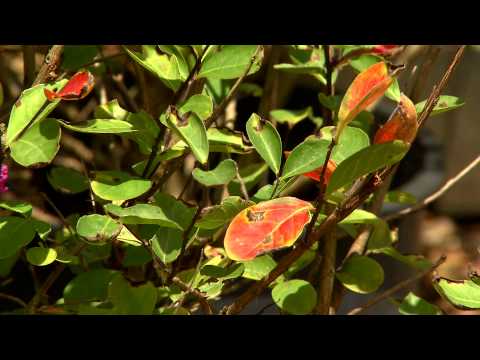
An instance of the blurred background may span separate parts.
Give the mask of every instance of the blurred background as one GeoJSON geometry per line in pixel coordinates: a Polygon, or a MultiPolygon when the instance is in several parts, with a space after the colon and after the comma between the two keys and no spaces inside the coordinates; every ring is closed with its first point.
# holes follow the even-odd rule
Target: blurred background
{"type": "MultiPolygon", "coordinates": [[[[468,46],[461,60],[442,95],[454,95],[466,102],[463,107],[429,119],[407,157],[402,163],[392,187],[410,192],[420,200],[437,190],[444,181],[454,176],[480,153],[479,95],[480,91],[480,46],[468,46]]],[[[473,170],[443,196],[429,207],[408,216],[395,224],[399,230],[399,250],[403,253],[419,253],[434,261],[442,254],[447,255],[447,262],[438,268],[438,275],[454,279],[465,279],[470,271],[480,269],[480,167],[473,170]]],[[[92,118],[95,108],[100,104],[117,98],[121,106],[130,111],[145,110],[157,118],[168,104],[171,95],[165,86],[133,63],[125,54],[120,45],[89,46],[90,51],[111,59],[95,67],[97,84],[94,95],[74,103],[63,102],[54,112],[52,116],[78,122],[92,118]],[[142,103],[142,88],[155,93],[154,102],[142,103]]],[[[262,98],[247,91],[241,92],[226,112],[226,119],[237,117],[236,126],[242,130],[246,121],[252,112],[263,112],[267,118],[270,110],[276,108],[299,109],[312,105],[315,115],[322,115],[317,93],[323,89],[312,76],[277,72],[273,83],[265,84],[266,73],[272,69],[268,64],[289,62],[288,52],[285,46],[266,46],[263,70],[247,79],[249,83],[255,84],[274,99],[267,109],[263,107],[262,98]]],[[[390,59],[393,64],[406,64],[406,69],[399,77],[400,89],[411,96],[415,103],[426,99],[434,86],[442,77],[458,46],[448,45],[409,45],[402,53],[390,59]],[[423,86],[412,94],[413,80],[420,76],[423,86]],[[416,71],[423,62],[429,62],[429,74],[416,71]]],[[[114,137],[104,136],[100,140],[64,131],[61,141],[62,148],[53,163],[85,171],[85,164],[94,164],[103,168],[120,168],[139,160],[139,155],[131,151],[130,144],[114,137]]],[[[83,195],[74,195],[67,198],[49,190],[45,169],[26,169],[11,163],[10,192],[0,195],[5,199],[27,200],[35,205],[34,217],[60,226],[61,221],[39,192],[47,189],[47,194],[65,215],[88,211],[88,199],[83,195]]],[[[0,46],[0,81],[3,101],[0,110],[0,125],[5,126],[12,105],[26,85],[32,83],[36,74],[26,70],[40,67],[49,46],[12,46],[0,46]]],[[[457,310],[440,298],[426,280],[396,296],[400,298],[409,290],[438,305],[448,314],[472,314],[476,312],[457,310]]],[[[413,274],[412,270],[400,263],[379,257],[379,261],[385,266],[386,280],[380,292],[413,274]]],[[[182,169],[171,177],[166,188],[171,194],[178,194],[194,163],[192,158],[187,158],[182,169]]],[[[313,130],[309,125],[299,124],[293,128],[285,143],[289,150],[313,130]]],[[[343,313],[368,301],[369,295],[356,295],[349,292],[339,312],[343,313]]],[[[374,109],[375,118],[383,123],[396,105],[390,100],[381,100],[374,109]]],[[[336,85],[339,93],[344,92],[356,74],[349,68],[341,71],[336,85]]],[[[366,312],[372,314],[398,314],[395,306],[386,301],[366,312]]],[[[244,313],[255,313],[271,300],[267,297],[253,303],[244,313]]],[[[29,269],[19,265],[13,273],[31,281],[29,269]]],[[[385,206],[383,214],[399,211],[399,207],[385,206]]],[[[264,314],[275,313],[274,307],[270,307],[264,314]]],[[[309,184],[299,184],[305,187],[304,192],[308,194],[309,184]]],[[[81,63],[81,59],[67,59],[75,63],[81,63]]],[[[0,284],[7,279],[0,274],[0,284]]],[[[187,191],[186,198],[196,196],[187,191]]],[[[31,284],[27,284],[24,291],[28,292],[31,284]]]]}

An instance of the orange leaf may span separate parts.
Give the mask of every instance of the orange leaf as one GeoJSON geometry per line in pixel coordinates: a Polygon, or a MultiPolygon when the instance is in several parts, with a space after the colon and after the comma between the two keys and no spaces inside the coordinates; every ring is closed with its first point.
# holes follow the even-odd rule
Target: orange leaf
{"type": "Polygon", "coordinates": [[[389,119],[376,133],[374,139],[374,143],[377,144],[384,143],[396,140],[401,140],[409,144],[414,141],[418,128],[417,115],[415,106],[409,98],[402,93],[401,96],[400,101],[397,107],[392,113],[389,119]]]}
{"type": "Polygon", "coordinates": [[[382,97],[392,83],[395,78],[389,72],[388,65],[384,62],[379,62],[374,64],[359,74],[350,85],[341,103],[338,115],[338,122],[335,137],[335,141],[337,141],[342,131],[360,112],[366,109],[381,97],[382,97]]]}
{"type": "Polygon", "coordinates": [[[227,256],[231,259],[237,261],[245,261],[253,259],[257,256],[264,253],[293,245],[301,234],[305,225],[308,224],[311,218],[310,210],[314,209],[310,203],[293,197],[285,197],[259,203],[245,209],[234,218],[227,229],[224,241],[224,245],[227,256]]]}
{"type": "Polygon", "coordinates": [[[382,55],[389,55],[397,50],[401,46],[399,45],[377,45],[372,49],[373,53],[374,53],[382,55]]]}
{"type": "Polygon", "coordinates": [[[56,99],[67,100],[78,100],[82,99],[88,95],[92,90],[94,86],[95,81],[94,77],[90,72],[86,71],[82,71],[75,74],[59,92],[55,92],[45,89],[44,92],[48,100],[52,101],[56,99]]]}

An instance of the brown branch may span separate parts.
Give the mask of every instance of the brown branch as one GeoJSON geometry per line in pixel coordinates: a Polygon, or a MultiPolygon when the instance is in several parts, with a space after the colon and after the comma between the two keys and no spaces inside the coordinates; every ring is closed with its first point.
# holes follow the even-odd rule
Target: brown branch
{"type": "MultiPolygon", "coordinates": [[[[236,177],[239,182],[240,186],[240,189],[245,200],[249,201],[250,200],[246,186],[244,181],[239,172],[238,166],[235,162],[236,173],[236,177]]],[[[273,193],[272,191],[272,197],[273,195],[274,191],[273,193]]]]}
{"type": "Polygon", "coordinates": [[[318,289],[318,299],[315,311],[316,314],[324,315],[328,315],[331,307],[332,294],[334,285],[335,275],[336,246],[337,248],[335,226],[324,238],[322,250],[322,260],[320,266],[320,281],[318,289]]]}
{"type": "Polygon", "coordinates": [[[24,308],[28,307],[27,306],[27,305],[24,301],[19,298],[8,294],[2,293],[0,293],[0,298],[3,298],[9,300],[18,304],[24,308]]]}
{"type": "Polygon", "coordinates": [[[447,256],[443,255],[437,260],[433,266],[428,269],[421,272],[410,278],[403,281],[392,287],[373,299],[369,301],[365,304],[352,310],[347,313],[347,315],[356,315],[375,305],[399,291],[407,287],[436,269],[438,267],[445,262],[447,256]]]}
{"type": "Polygon", "coordinates": [[[55,78],[58,76],[55,72],[59,66],[61,62],[61,58],[64,50],[64,45],[53,45],[47,54],[36,78],[32,85],[33,86],[43,83],[47,82],[48,79],[55,78]]]}
{"type": "Polygon", "coordinates": [[[195,296],[198,300],[204,311],[207,315],[213,315],[214,313],[210,304],[204,294],[197,290],[192,288],[186,284],[179,278],[175,276],[175,277],[172,278],[172,282],[178,286],[184,291],[190,294],[195,296]]]}
{"type": "Polygon", "coordinates": [[[480,154],[455,176],[447,180],[440,188],[420,202],[412,206],[402,210],[396,213],[386,216],[383,220],[389,221],[394,220],[412,213],[421,209],[427,206],[439,198],[457,183],[474,168],[480,163],[480,154]]]}

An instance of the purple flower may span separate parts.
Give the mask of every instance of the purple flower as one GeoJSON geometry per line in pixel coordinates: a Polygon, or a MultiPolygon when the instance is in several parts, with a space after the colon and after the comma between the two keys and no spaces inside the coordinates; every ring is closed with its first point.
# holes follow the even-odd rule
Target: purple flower
{"type": "Polygon", "coordinates": [[[7,184],[8,179],[9,175],[9,170],[7,165],[3,164],[2,163],[0,170],[0,193],[3,193],[8,191],[9,190],[7,184]]]}

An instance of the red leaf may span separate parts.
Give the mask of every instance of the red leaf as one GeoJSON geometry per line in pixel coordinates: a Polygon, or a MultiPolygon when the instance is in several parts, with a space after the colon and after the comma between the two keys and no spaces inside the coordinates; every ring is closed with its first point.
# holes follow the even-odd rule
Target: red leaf
{"type": "Polygon", "coordinates": [[[395,78],[389,72],[388,65],[384,62],[379,62],[374,64],[359,74],[350,85],[341,103],[338,115],[338,122],[336,130],[335,138],[337,141],[343,129],[361,112],[366,109],[381,97],[382,97],[392,83],[395,78]]]}
{"type": "Polygon", "coordinates": [[[409,98],[403,94],[401,94],[400,102],[397,107],[392,113],[389,119],[376,133],[374,139],[374,143],[377,144],[384,143],[396,140],[401,140],[409,144],[414,141],[418,128],[417,115],[415,106],[409,98]]]}
{"type": "Polygon", "coordinates": [[[227,256],[232,260],[241,261],[245,261],[253,259],[257,256],[264,253],[293,245],[301,234],[305,225],[308,224],[311,218],[310,210],[313,210],[313,206],[308,202],[292,197],[285,197],[259,203],[247,208],[235,216],[227,229],[224,241],[224,245],[227,256]]]}
{"type": "Polygon", "coordinates": [[[88,95],[92,90],[94,86],[95,81],[94,77],[91,73],[87,71],[82,71],[84,72],[79,72],[74,75],[60,91],[55,92],[45,89],[44,92],[48,100],[52,101],[56,99],[67,100],[78,100],[82,99],[88,95]]]}
{"type": "Polygon", "coordinates": [[[388,55],[396,51],[400,46],[401,45],[376,45],[372,50],[372,52],[381,55],[388,55]]]}

